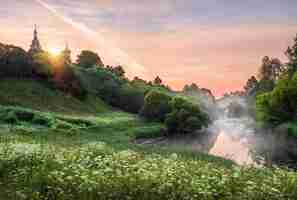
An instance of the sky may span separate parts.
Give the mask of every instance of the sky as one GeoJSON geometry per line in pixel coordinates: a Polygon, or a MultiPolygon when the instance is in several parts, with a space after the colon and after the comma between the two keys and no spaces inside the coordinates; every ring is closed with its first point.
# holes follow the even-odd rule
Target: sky
{"type": "Polygon", "coordinates": [[[182,89],[185,84],[195,83],[199,86],[211,89],[215,95],[219,96],[228,91],[240,90],[250,76],[256,74],[263,56],[276,57],[285,62],[284,50],[290,45],[297,32],[297,0],[291,0],[153,0],[8,0],[0,0],[0,42],[14,44],[28,49],[32,38],[34,23],[38,26],[39,37],[44,49],[58,48],[63,49],[67,41],[73,52],[73,61],[78,52],[84,49],[96,51],[107,65],[123,65],[129,77],[138,76],[151,81],[157,74],[172,88],[176,90],[182,89]]]}

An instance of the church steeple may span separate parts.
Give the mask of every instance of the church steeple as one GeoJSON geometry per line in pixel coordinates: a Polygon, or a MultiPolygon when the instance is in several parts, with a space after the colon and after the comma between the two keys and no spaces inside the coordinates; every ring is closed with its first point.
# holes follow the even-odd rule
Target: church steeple
{"type": "Polygon", "coordinates": [[[33,55],[34,54],[39,53],[43,51],[40,43],[38,37],[37,27],[35,24],[34,29],[34,34],[32,42],[29,50],[29,54],[33,55]]]}
{"type": "Polygon", "coordinates": [[[69,47],[68,43],[66,43],[65,48],[63,52],[63,56],[65,60],[65,63],[70,64],[71,64],[72,60],[71,62],[71,51],[69,47]]]}

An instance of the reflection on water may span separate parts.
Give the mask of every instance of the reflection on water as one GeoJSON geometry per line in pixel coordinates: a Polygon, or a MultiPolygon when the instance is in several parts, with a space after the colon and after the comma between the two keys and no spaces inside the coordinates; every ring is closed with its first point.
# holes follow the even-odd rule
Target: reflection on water
{"type": "Polygon", "coordinates": [[[243,165],[256,165],[256,162],[253,161],[251,153],[252,148],[252,144],[255,143],[255,135],[254,130],[252,125],[253,121],[248,118],[241,118],[237,119],[233,118],[222,118],[217,120],[206,130],[202,133],[197,133],[182,135],[175,136],[167,138],[149,139],[144,139],[136,141],[137,143],[145,145],[156,145],[165,146],[183,149],[187,149],[196,151],[203,152],[233,160],[238,164],[243,165]]]}
{"type": "Polygon", "coordinates": [[[209,152],[210,154],[222,157],[233,160],[237,163],[241,165],[248,165],[255,164],[251,154],[251,145],[254,138],[254,132],[253,128],[249,127],[249,124],[254,123],[248,118],[242,118],[238,119],[232,118],[224,118],[214,122],[214,123],[210,129],[212,132],[216,131],[217,137],[215,142],[213,146],[209,152]]]}
{"type": "Polygon", "coordinates": [[[209,152],[210,154],[222,157],[233,160],[238,164],[243,165],[247,165],[254,164],[254,162],[251,156],[249,147],[248,146],[247,139],[245,138],[238,138],[232,137],[227,134],[223,131],[219,133],[219,134],[214,145],[209,152]]]}

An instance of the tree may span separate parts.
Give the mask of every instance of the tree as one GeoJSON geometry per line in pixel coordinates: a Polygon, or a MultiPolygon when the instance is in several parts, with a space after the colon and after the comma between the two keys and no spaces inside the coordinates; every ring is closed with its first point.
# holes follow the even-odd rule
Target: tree
{"type": "Polygon", "coordinates": [[[151,90],[153,91],[148,92],[145,97],[144,100],[144,104],[142,109],[140,113],[142,116],[150,120],[159,121],[164,121],[166,116],[171,110],[169,103],[171,99],[171,97],[164,93],[159,91],[151,90]]]}
{"type": "Polygon", "coordinates": [[[43,52],[41,53],[37,53],[33,55],[33,63],[32,63],[34,68],[34,72],[40,77],[45,78],[51,78],[54,74],[54,70],[53,61],[51,55],[47,52],[43,52]]]}
{"type": "Polygon", "coordinates": [[[259,70],[258,76],[259,80],[271,80],[275,81],[279,79],[279,78],[282,74],[284,70],[284,67],[280,60],[277,58],[273,58],[271,59],[267,56],[265,56],[262,60],[262,64],[259,70]]]}
{"type": "Polygon", "coordinates": [[[294,39],[294,44],[290,47],[288,47],[287,51],[285,53],[287,56],[289,60],[289,64],[288,62],[287,67],[288,69],[287,70],[289,75],[292,76],[297,70],[297,33],[294,39]]]}
{"type": "Polygon", "coordinates": [[[170,102],[171,109],[172,111],[166,116],[165,123],[169,133],[190,133],[203,127],[207,127],[209,122],[210,122],[209,118],[207,114],[203,112],[197,104],[194,104],[187,100],[181,97],[174,97],[170,102]]]}
{"type": "Polygon", "coordinates": [[[199,88],[197,84],[195,83],[190,84],[192,85],[185,85],[183,89],[183,92],[187,92],[185,93],[190,92],[198,92],[199,90],[199,88]]]}
{"type": "Polygon", "coordinates": [[[251,76],[251,78],[249,78],[245,86],[244,85],[244,89],[247,96],[251,91],[252,91],[257,88],[258,82],[258,81],[255,76],[251,76]]]}
{"type": "Polygon", "coordinates": [[[113,68],[112,69],[113,73],[114,73],[118,76],[122,78],[126,77],[125,76],[125,73],[124,68],[120,65],[118,66],[117,66],[113,68]]]}
{"type": "Polygon", "coordinates": [[[30,63],[30,58],[26,51],[19,47],[18,47],[11,45],[5,45],[0,43],[0,76],[9,77],[15,77],[19,78],[24,77],[28,77],[32,76],[33,71],[32,67],[30,63]]]}
{"type": "Polygon", "coordinates": [[[161,78],[158,76],[154,79],[154,84],[160,86],[161,86],[162,82],[161,78]]]}
{"type": "Polygon", "coordinates": [[[259,80],[271,80],[273,76],[271,62],[270,58],[267,56],[265,56],[262,60],[262,64],[259,70],[258,76],[259,80]]]}
{"type": "Polygon", "coordinates": [[[139,88],[134,87],[130,84],[128,83],[121,86],[121,87],[119,91],[118,97],[116,102],[116,106],[124,110],[125,111],[133,113],[139,113],[144,104],[144,96],[145,98],[144,90],[139,88]]]}
{"type": "Polygon", "coordinates": [[[105,66],[104,65],[101,59],[97,53],[91,51],[85,50],[83,50],[78,56],[77,61],[77,65],[78,65],[85,68],[90,68],[96,66],[101,67],[105,66]]]}
{"type": "Polygon", "coordinates": [[[275,58],[271,59],[271,65],[273,77],[274,80],[278,80],[282,74],[284,69],[283,66],[283,65],[279,59],[278,58],[275,58]]]}
{"type": "Polygon", "coordinates": [[[267,93],[257,96],[256,103],[257,112],[257,116],[258,120],[275,125],[282,124],[280,123],[287,122],[297,120],[297,71],[291,78],[287,77],[279,80],[276,86],[272,92],[267,93]]]}

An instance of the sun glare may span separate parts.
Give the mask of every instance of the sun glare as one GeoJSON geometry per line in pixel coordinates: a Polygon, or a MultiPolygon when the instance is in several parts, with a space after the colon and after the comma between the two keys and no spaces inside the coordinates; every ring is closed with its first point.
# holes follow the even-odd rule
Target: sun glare
{"type": "Polygon", "coordinates": [[[61,55],[59,54],[63,51],[61,49],[53,47],[52,47],[48,49],[50,50],[49,51],[52,55],[56,56],[61,55]]]}

